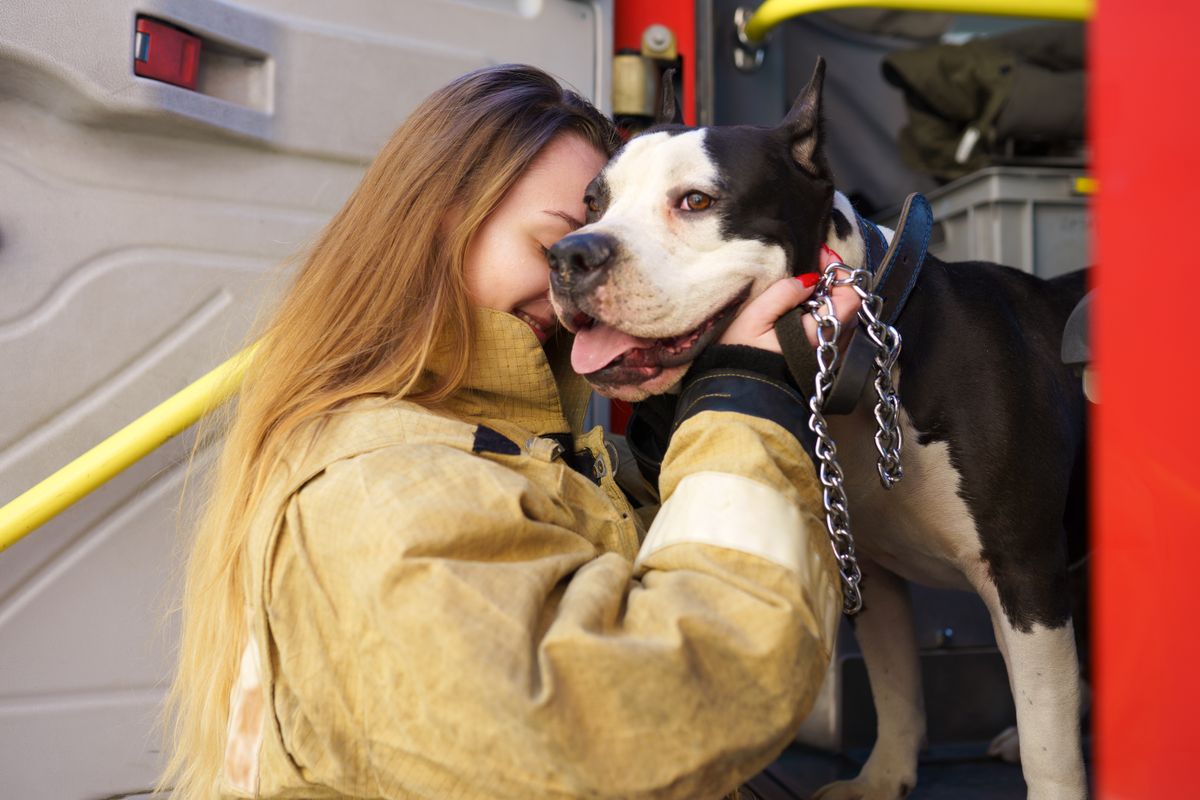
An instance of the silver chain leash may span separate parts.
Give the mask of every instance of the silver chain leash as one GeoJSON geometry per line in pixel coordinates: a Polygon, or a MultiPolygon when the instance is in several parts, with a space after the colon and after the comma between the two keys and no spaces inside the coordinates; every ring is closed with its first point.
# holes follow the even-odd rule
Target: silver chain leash
{"type": "Polygon", "coordinates": [[[903,476],[900,461],[902,438],[898,423],[898,399],[891,373],[900,354],[901,338],[896,329],[878,319],[883,300],[866,288],[872,276],[868,271],[833,262],[826,267],[811,299],[804,304],[817,326],[817,373],[814,379],[814,391],[809,403],[810,413],[809,427],[816,436],[815,453],[819,462],[818,477],[822,485],[826,525],[842,584],[844,614],[853,615],[862,609],[861,573],[856,557],[844,484],[844,474],[837,460],[836,445],[830,434],[822,410],[833,384],[838,358],[837,343],[842,331],[831,294],[834,286],[851,285],[862,301],[859,317],[877,350],[874,362],[877,374],[874,384],[877,396],[874,414],[877,424],[875,443],[880,455],[877,464],[883,488],[889,489],[903,476]],[[836,276],[839,269],[849,273],[844,279],[836,276]]]}
{"type": "Polygon", "coordinates": [[[877,399],[874,411],[877,428],[874,439],[879,456],[877,466],[883,488],[889,489],[904,476],[900,460],[902,445],[902,434],[899,424],[899,404],[898,395],[893,381],[892,372],[900,354],[901,338],[897,330],[878,319],[882,304],[882,298],[866,290],[856,281],[851,285],[862,300],[858,318],[864,323],[867,335],[876,346],[877,350],[874,361],[876,372],[874,383],[877,399]]]}

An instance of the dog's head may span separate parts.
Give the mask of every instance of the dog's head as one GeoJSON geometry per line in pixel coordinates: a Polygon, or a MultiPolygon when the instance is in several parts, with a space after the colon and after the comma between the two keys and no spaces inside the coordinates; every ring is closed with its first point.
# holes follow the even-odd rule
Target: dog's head
{"type": "Polygon", "coordinates": [[[550,248],[551,300],[562,324],[575,333],[572,365],[604,396],[634,401],[673,389],[697,354],[720,333],[744,303],[779,278],[812,268],[827,227],[833,194],[832,178],[822,151],[821,92],[825,64],[819,59],[813,77],[781,124],[773,128],[738,126],[691,129],[683,126],[672,92],[664,91],[675,119],[628,141],[587,189],[587,224],[550,248]]]}

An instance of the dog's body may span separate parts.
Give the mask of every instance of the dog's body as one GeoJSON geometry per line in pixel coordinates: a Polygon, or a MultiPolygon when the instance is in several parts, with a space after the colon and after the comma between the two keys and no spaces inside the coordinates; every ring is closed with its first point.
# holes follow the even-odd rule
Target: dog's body
{"type": "MultiPolygon", "coordinates": [[[[896,378],[901,400],[904,480],[889,492],[881,488],[875,467],[874,423],[869,396],[849,416],[829,418],[846,478],[853,530],[863,572],[864,610],[854,619],[879,717],[877,746],[857,779],[824,787],[817,798],[895,800],[912,790],[925,727],[914,632],[905,580],[978,592],[991,613],[997,640],[1006,659],[1018,717],[1021,756],[1031,798],[1084,798],[1087,790],[1078,732],[1079,680],[1066,580],[1065,528],[1083,525],[1084,400],[1080,380],[1058,359],[1064,322],[1085,289],[1080,275],[1047,281],[991,264],[946,264],[930,256],[896,326],[904,339],[896,378]]],[[[821,68],[779,129],[661,127],[631,141],[589,188],[589,224],[551,249],[552,299],[563,323],[576,331],[575,365],[605,394],[634,401],[677,386],[691,361],[745,300],[780,278],[813,270],[822,243],[852,266],[861,265],[865,247],[847,199],[834,192],[821,151],[821,68]]]]}
{"type": "Polygon", "coordinates": [[[1067,583],[1067,540],[1083,541],[1086,526],[1084,404],[1079,378],[1059,361],[1060,332],[1085,288],[1080,272],[1049,283],[1007,268],[978,263],[947,264],[930,257],[897,325],[904,343],[898,371],[905,478],[888,492],[881,487],[875,468],[873,397],[865,397],[852,416],[827,418],[838,445],[864,577],[864,611],[855,618],[855,632],[864,653],[880,722],[878,742],[858,785],[831,786],[820,798],[899,798],[915,781],[915,760],[924,730],[916,649],[907,589],[899,577],[927,585],[976,591],[988,607],[998,643],[1007,661],[1021,735],[1021,753],[1031,798],[1085,797],[1086,785],[1078,733],[1079,681],[1067,583]]]}

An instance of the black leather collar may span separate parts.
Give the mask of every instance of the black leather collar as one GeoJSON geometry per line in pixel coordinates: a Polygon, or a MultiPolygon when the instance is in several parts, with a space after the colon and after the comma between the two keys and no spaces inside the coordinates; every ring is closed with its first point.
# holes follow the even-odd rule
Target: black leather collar
{"type": "MultiPolygon", "coordinates": [[[[879,318],[888,325],[895,324],[915,286],[925,259],[933,223],[931,206],[923,195],[914,193],[908,196],[903,204],[898,224],[889,247],[883,235],[873,223],[856,214],[864,243],[865,261],[864,266],[874,277],[872,292],[884,298],[879,318]]],[[[840,360],[840,365],[822,411],[827,414],[848,414],[855,408],[869,377],[877,348],[861,325],[855,331],[840,360]]]]}

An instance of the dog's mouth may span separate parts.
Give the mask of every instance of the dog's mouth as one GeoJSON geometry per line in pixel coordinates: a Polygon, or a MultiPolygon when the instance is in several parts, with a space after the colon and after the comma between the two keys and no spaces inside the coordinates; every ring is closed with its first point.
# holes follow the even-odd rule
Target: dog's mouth
{"type": "Polygon", "coordinates": [[[734,299],[693,329],[676,336],[652,339],[633,336],[578,311],[570,320],[568,326],[575,334],[571,360],[574,370],[593,383],[611,386],[642,383],[655,378],[667,369],[689,363],[705,347],[723,332],[740,306],[749,296],[750,286],[746,286],[734,299]]]}

